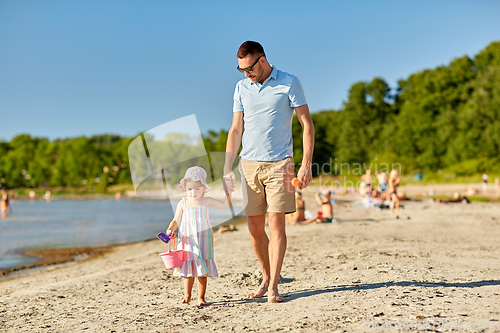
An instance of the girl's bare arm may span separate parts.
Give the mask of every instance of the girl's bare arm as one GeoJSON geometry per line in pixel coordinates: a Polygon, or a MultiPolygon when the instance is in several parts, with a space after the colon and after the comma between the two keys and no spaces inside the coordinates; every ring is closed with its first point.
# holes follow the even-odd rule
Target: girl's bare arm
{"type": "Polygon", "coordinates": [[[223,201],[219,200],[209,197],[205,197],[206,202],[205,200],[207,206],[210,206],[219,209],[224,209],[229,207],[228,195],[225,195],[224,199],[223,201]]]}
{"type": "Polygon", "coordinates": [[[177,205],[176,210],[176,214],[175,212],[174,218],[169,225],[168,230],[167,228],[167,233],[172,232],[174,232],[178,227],[178,221],[180,221],[182,217],[183,209],[183,200],[181,200],[177,205]]]}

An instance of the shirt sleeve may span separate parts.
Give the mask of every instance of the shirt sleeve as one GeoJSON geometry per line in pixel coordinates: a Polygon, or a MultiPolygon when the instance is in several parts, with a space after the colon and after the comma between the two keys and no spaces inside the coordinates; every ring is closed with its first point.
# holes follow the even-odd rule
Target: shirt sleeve
{"type": "Polygon", "coordinates": [[[241,100],[240,87],[240,83],[238,82],[235,88],[233,99],[233,112],[240,112],[244,111],[243,105],[241,100]]]}
{"type": "Polygon", "coordinates": [[[289,95],[290,105],[293,108],[307,104],[307,103],[303,89],[300,80],[296,77],[293,78],[289,91],[289,95]]]}

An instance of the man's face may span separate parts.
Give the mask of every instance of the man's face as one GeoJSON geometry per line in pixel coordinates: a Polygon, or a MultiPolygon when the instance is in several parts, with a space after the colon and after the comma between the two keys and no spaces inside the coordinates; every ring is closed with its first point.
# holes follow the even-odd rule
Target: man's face
{"type": "Polygon", "coordinates": [[[245,71],[245,76],[254,82],[259,82],[263,79],[264,69],[262,65],[263,61],[263,57],[259,59],[260,55],[250,54],[245,57],[240,59],[239,57],[238,59],[238,63],[240,68],[248,68],[252,66],[255,62],[255,64],[252,68],[252,73],[245,71]]]}

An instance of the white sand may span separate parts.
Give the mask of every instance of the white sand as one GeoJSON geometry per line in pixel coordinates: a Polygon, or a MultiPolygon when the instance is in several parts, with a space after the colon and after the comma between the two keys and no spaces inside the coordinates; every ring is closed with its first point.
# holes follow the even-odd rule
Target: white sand
{"type": "MultiPolygon", "coordinates": [[[[336,215],[342,219],[342,223],[287,227],[288,247],[282,272],[283,282],[279,288],[286,301],[282,304],[268,304],[265,300],[248,300],[244,297],[256,288],[258,264],[250,245],[245,225],[238,226],[238,231],[215,235],[215,253],[220,277],[209,279],[207,297],[212,306],[199,308],[193,300],[189,306],[180,304],[183,294],[183,282],[164,267],[158,253],[165,251],[165,245],[158,240],[116,247],[112,252],[100,258],[48,268],[28,275],[0,281],[0,331],[7,332],[194,332],[211,331],[215,332],[338,331],[370,331],[369,324],[376,320],[382,323],[390,321],[432,321],[433,318],[463,325],[495,325],[491,321],[500,321],[500,205],[492,203],[452,204],[431,205],[426,202],[405,202],[403,219],[390,218],[387,210],[352,211],[349,203],[335,205],[336,215]]],[[[437,325],[435,331],[447,331],[437,325]]],[[[498,327],[485,332],[500,331],[498,327]]]]}

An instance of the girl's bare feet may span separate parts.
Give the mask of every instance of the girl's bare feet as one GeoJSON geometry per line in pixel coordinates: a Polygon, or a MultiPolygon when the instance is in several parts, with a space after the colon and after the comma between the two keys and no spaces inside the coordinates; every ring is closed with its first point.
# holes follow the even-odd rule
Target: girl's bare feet
{"type": "Polygon", "coordinates": [[[191,299],[191,296],[185,296],[182,302],[182,304],[189,304],[191,299]]]}
{"type": "Polygon", "coordinates": [[[249,294],[248,297],[249,299],[262,298],[266,293],[268,288],[268,284],[263,282],[259,287],[256,292],[249,294]]]}

